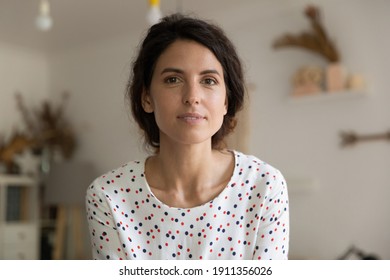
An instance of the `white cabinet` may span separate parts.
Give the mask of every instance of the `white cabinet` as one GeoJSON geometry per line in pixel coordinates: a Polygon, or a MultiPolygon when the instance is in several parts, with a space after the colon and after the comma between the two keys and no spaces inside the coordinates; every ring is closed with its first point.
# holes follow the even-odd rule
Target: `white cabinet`
{"type": "Polygon", "coordinates": [[[31,260],[35,259],[39,259],[39,243],[40,239],[39,228],[39,219],[38,215],[39,211],[38,188],[37,181],[29,177],[12,175],[0,175],[0,259],[12,260],[23,259],[31,260]]]}

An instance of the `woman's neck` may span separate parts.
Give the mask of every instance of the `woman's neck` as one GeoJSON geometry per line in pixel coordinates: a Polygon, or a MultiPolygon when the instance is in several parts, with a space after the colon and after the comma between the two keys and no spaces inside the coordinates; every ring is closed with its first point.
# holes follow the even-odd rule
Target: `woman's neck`
{"type": "Polygon", "coordinates": [[[179,146],[170,148],[162,147],[159,152],[155,157],[155,162],[156,166],[164,176],[170,187],[178,190],[182,190],[186,188],[197,189],[205,187],[205,182],[209,182],[212,174],[212,171],[215,167],[215,151],[205,145],[197,145],[179,146]]]}
{"type": "Polygon", "coordinates": [[[155,195],[161,200],[171,206],[181,206],[198,205],[214,198],[227,184],[233,172],[234,166],[234,159],[231,153],[225,151],[213,150],[210,145],[199,144],[199,145],[178,146],[170,148],[164,146],[160,147],[159,153],[149,158],[147,162],[145,171],[147,180],[155,195]]]}

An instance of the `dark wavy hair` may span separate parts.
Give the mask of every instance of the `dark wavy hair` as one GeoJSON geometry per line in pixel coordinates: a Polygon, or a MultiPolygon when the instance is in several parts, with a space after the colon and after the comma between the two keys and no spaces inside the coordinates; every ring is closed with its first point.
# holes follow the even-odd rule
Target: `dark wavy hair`
{"type": "Polygon", "coordinates": [[[154,113],[148,113],[143,110],[142,101],[143,92],[150,89],[151,82],[156,63],[161,54],[175,41],[181,39],[192,40],[208,48],[215,56],[222,65],[228,103],[227,113],[224,117],[223,123],[220,129],[212,137],[212,148],[217,149],[221,149],[224,145],[223,141],[226,136],[233,131],[236,125],[236,114],[243,106],[245,94],[244,77],[241,63],[234,46],[221,28],[211,23],[193,17],[185,16],[181,14],[172,14],[161,19],[159,23],[151,26],[140,46],[138,55],[133,62],[131,75],[126,90],[126,96],[130,102],[132,114],[140,129],[144,132],[145,142],[148,146],[153,148],[157,151],[160,145],[159,129],[155,120],[154,113]]]}

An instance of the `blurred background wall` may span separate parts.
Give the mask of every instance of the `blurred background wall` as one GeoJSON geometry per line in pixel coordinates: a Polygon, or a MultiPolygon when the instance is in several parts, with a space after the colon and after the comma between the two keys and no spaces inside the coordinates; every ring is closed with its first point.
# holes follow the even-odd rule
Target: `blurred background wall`
{"type": "MultiPolygon", "coordinates": [[[[212,20],[223,27],[236,46],[244,64],[250,91],[248,153],[253,154],[281,170],[287,180],[290,196],[291,226],[290,259],[336,259],[352,245],[385,259],[390,259],[390,143],[386,141],[368,142],[345,148],[340,147],[340,131],[352,130],[362,134],[384,132],[390,130],[390,81],[388,71],[390,63],[390,38],[387,34],[390,27],[390,2],[385,0],[320,0],[316,1],[264,0],[226,1],[222,0],[184,1],[161,0],[161,8],[164,14],[180,11],[212,20]],[[301,65],[324,65],[324,61],[316,55],[296,49],[274,50],[271,45],[275,39],[286,32],[297,33],[310,27],[302,12],[310,2],[321,8],[323,23],[341,53],[341,60],[346,69],[362,75],[367,83],[367,94],[350,97],[295,99],[291,97],[291,77],[301,65]]],[[[75,159],[93,162],[99,173],[104,173],[130,160],[146,156],[138,131],[131,119],[124,97],[131,61],[148,26],[146,21],[147,1],[51,0],[51,8],[54,21],[53,29],[44,34],[34,29],[33,22],[38,1],[0,0],[0,134],[7,136],[14,128],[21,126],[21,118],[16,109],[14,93],[19,90],[32,107],[46,97],[57,101],[64,90],[70,93],[66,114],[74,126],[78,141],[75,159]]]]}

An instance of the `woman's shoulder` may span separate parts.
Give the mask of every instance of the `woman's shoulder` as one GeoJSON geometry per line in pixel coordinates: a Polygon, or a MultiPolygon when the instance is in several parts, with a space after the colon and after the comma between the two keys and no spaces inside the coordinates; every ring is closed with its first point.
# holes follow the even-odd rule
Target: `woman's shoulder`
{"type": "Polygon", "coordinates": [[[235,155],[236,161],[236,168],[239,173],[249,175],[254,175],[262,177],[273,177],[278,176],[283,177],[283,176],[280,170],[272,165],[256,156],[251,154],[247,154],[239,151],[233,151],[235,155]]]}
{"type": "Polygon", "coordinates": [[[262,167],[271,170],[278,170],[277,168],[255,155],[251,154],[247,154],[236,150],[232,150],[235,155],[236,159],[236,165],[239,166],[258,167],[262,167]]]}
{"type": "Polygon", "coordinates": [[[97,186],[103,186],[116,185],[120,184],[124,182],[134,182],[138,180],[144,176],[144,160],[134,160],[130,161],[99,176],[93,180],[89,188],[93,188],[97,186]]]}
{"type": "Polygon", "coordinates": [[[285,178],[280,170],[272,165],[260,159],[256,156],[252,155],[248,155],[240,152],[235,152],[236,158],[236,170],[233,179],[237,185],[237,181],[241,186],[249,186],[251,191],[262,193],[266,193],[266,196],[271,197],[275,197],[276,195],[280,195],[287,194],[287,184],[285,178]],[[256,186],[256,188],[252,188],[252,186],[256,186]]]}

